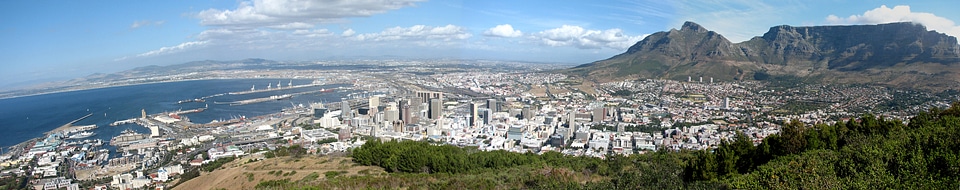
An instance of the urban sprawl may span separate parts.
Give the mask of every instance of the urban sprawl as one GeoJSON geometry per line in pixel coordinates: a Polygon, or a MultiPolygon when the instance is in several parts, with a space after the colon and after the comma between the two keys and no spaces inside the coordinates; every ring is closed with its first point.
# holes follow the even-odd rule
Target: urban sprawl
{"type": "MultiPolygon", "coordinates": [[[[190,111],[143,110],[139,117],[118,121],[115,125],[137,125],[151,129],[149,135],[128,131],[105,142],[101,140],[83,140],[90,130],[103,126],[64,126],[41,137],[6,149],[2,158],[3,176],[29,176],[31,186],[37,189],[80,189],[79,181],[105,179],[96,186],[120,189],[168,186],[191,167],[199,167],[224,157],[263,157],[266,151],[277,147],[299,145],[312,154],[342,154],[372,139],[425,141],[479,149],[537,153],[554,151],[569,155],[603,157],[612,154],[641,154],[659,150],[710,149],[740,132],[748,136],[757,144],[766,136],[778,133],[784,123],[795,121],[811,124],[825,124],[857,118],[863,114],[874,114],[887,119],[905,120],[920,111],[936,107],[946,107],[952,98],[929,93],[865,85],[834,85],[748,81],[724,81],[705,76],[685,76],[687,80],[637,79],[607,82],[596,82],[577,77],[545,71],[549,66],[496,61],[448,60],[371,60],[367,61],[321,62],[315,64],[366,65],[357,69],[327,70],[237,70],[189,73],[172,76],[151,76],[91,84],[89,86],[127,85],[148,82],[168,82],[184,80],[232,78],[318,79],[327,84],[347,84],[336,91],[354,91],[338,102],[317,102],[283,108],[282,112],[260,116],[247,116],[221,121],[189,121],[190,111]],[[918,102],[914,105],[894,104],[890,102],[918,102]]],[[[282,97],[278,95],[249,103],[282,97]]],[[[277,83],[274,88],[285,88],[277,83]]]]}

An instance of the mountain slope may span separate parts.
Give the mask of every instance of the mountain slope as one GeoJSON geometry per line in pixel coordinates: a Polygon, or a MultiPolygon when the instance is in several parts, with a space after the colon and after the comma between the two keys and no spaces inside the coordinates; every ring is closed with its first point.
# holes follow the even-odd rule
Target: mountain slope
{"type": "Polygon", "coordinates": [[[865,83],[935,89],[954,88],[960,80],[960,48],[955,37],[928,30],[921,25],[910,23],[896,23],[873,25],[795,27],[786,25],[773,27],[765,34],[740,43],[732,43],[721,35],[692,22],[685,22],[681,28],[652,34],[628,49],[625,53],[603,60],[570,68],[566,72],[601,81],[619,80],[626,78],[659,78],[684,80],[688,77],[711,77],[722,81],[779,78],[791,78],[814,82],[865,83]]]}

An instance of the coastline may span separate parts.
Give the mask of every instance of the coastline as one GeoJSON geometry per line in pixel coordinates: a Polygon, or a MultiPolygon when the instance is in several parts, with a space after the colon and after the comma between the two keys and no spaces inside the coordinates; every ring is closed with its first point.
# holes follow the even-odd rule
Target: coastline
{"type": "Polygon", "coordinates": [[[35,96],[51,94],[89,90],[117,87],[132,86],[150,84],[156,84],[178,82],[198,81],[209,80],[224,80],[247,79],[289,79],[287,78],[248,78],[239,77],[235,78],[206,78],[188,79],[176,80],[160,81],[137,83],[124,84],[101,86],[94,86],[72,89],[64,90],[60,90],[45,92],[23,95],[4,96],[0,96],[0,100],[12,99],[17,98],[35,96]]]}

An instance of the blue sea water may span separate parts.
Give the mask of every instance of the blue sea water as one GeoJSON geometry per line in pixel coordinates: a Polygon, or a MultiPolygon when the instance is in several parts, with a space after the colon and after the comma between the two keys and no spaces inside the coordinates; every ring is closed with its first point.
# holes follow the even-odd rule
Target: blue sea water
{"type": "MultiPolygon", "coordinates": [[[[353,90],[338,90],[328,93],[312,93],[295,96],[289,99],[235,106],[213,102],[226,102],[285,94],[334,88],[349,85],[343,84],[329,84],[320,86],[237,95],[226,95],[209,98],[204,103],[194,102],[176,104],[180,100],[191,99],[231,92],[248,91],[253,84],[259,89],[265,88],[269,82],[275,87],[278,81],[287,86],[291,79],[224,79],[222,80],[205,80],[147,84],[94,89],[6,99],[0,101],[0,146],[8,147],[33,138],[40,137],[46,132],[91,113],[91,116],[74,124],[79,125],[97,124],[99,128],[93,131],[97,133],[93,138],[108,140],[112,137],[118,135],[125,129],[131,129],[143,133],[150,132],[147,128],[134,124],[130,124],[113,127],[108,125],[112,122],[141,116],[141,108],[149,114],[208,107],[204,112],[184,114],[195,123],[207,123],[213,120],[224,120],[241,116],[252,117],[268,114],[277,113],[282,109],[301,104],[306,106],[314,102],[336,102],[353,90]]],[[[314,80],[300,79],[293,79],[293,85],[311,84],[314,80]]]]}

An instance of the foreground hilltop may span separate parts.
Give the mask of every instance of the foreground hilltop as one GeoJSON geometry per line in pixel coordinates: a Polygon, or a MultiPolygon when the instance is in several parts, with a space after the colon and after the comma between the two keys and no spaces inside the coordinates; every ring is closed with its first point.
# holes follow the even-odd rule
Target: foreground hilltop
{"type": "Polygon", "coordinates": [[[713,78],[721,81],[740,80],[758,80],[785,79],[812,82],[875,84],[935,90],[956,88],[960,80],[960,48],[955,37],[934,31],[929,31],[922,25],[911,23],[894,23],[873,25],[833,26],[817,26],[797,27],[784,25],[772,27],[765,34],[740,43],[732,43],[720,34],[692,22],[685,22],[681,28],[652,34],[629,48],[626,52],[607,59],[574,67],[564,72],[587,77],[592,80],[607,81],[634,78],[655,78],[685,80],[689,77],[713,78]]]}

